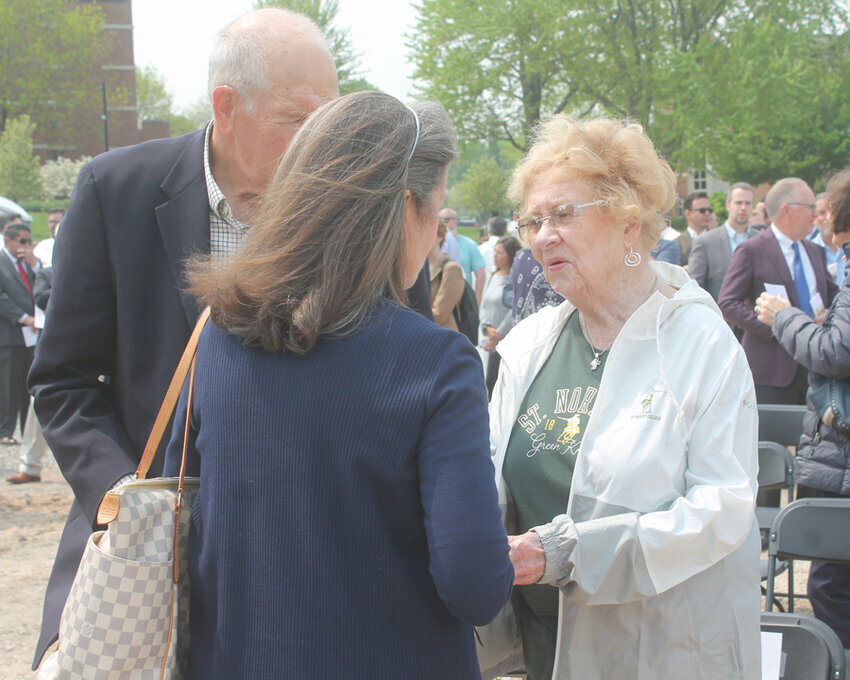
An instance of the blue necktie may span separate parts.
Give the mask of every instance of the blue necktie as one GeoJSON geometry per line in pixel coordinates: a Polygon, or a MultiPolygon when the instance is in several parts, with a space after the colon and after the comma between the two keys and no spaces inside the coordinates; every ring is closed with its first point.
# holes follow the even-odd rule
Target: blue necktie
{"type": "Polygon", "coordinates": [[[793,266],[795,287],[798,300],[798,308],[809,316],[814,318],[814,314],[810,303],[809,288],[805,276],[800,254],[799,243],[795,241],[792,246],[794,253],[793,266]]]}

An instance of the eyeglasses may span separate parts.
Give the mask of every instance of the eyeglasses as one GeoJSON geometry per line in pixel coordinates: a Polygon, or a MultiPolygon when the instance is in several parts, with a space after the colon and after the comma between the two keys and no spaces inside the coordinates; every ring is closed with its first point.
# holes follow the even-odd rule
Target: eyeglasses
{"type": "Polygon", "coordinates": [[[694,210],[702,214],[711,214],[714,212],[712,207],[702,207],[700,208],[694,208],[694,210]]]}
{"type": "Polygon", "coordinates": [[[552,228],[558,231],[565,229],[577,218],[581,216],[586,208],[594,206],[604,205],[607,201],[601,200],[582,204],[568,203],[555,207],[551,215],[540,217],[526,217],[519,220],[517,226],[520,237],[526,240],[536,237],[545,221],[549,220],[552,228]]]}
{"type": "Polygon", "coordinates": [[[796,205],[806,207],[810,209],[813,214],[816,214],[816,204],[805,203],[799,202],[789,202],[785,205],[796,205]]]}
{"type": "Polygon", "coordinates": [[[26,245],[32,243],[31,239],[24,237],[18,238],[16,239],[7,237],[10,241],[15,242],[17,242],[22,245],[26,245]]]}

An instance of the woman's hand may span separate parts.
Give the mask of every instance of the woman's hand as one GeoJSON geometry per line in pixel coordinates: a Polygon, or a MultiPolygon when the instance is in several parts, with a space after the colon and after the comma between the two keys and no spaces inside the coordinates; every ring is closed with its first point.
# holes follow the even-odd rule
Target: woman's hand
{"type": "Polygon", "coordinates": [[[776,313],[780,310],[791,306],[789,301],[781,297],[772,295],[765,292],[760,295],[756,302],[755,311],[759,321],[769,326],[771,326],[776,313]]]}
{"type": "Polygon", "coordinates": [[[510,551],[509,555],[514,567],[515,573],[514,585],[527,585],[535,583],[541,579],[545,570],[545,554],[541,540],[538,534],[532,530],[521,535],[508,537],[510,551]]]}
{"type": "Polygon", "coordinates": [[[487,337],[483,349],[488,352],[494,352],[495,347],[502,338],[501,335],[495,327],[489,325],[484,327],[484,332],[487,337]]]}

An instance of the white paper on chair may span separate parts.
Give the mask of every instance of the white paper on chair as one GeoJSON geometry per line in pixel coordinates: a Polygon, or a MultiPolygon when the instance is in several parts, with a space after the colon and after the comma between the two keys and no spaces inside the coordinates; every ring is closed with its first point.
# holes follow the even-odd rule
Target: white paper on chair
{"type": "Polygon", "coordinates": [[[770,632],[761,631],[761,665],[762,669],[761,676],[761,680],[779,680],[781,677],[782,655],[782,633],[770,632]]]}

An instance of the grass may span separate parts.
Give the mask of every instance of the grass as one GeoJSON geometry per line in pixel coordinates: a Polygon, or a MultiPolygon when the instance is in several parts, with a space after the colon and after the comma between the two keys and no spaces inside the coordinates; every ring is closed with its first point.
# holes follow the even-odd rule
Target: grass
{"type": "Polygon", "coordinates": [[[480,243],[482,231],[478,228],[472,227],[468,227],[458,226],[458,234],[466,236],[472,239],[476,244],[480,243]]]}
{"type": "Polygon", "coordinates": [[[47,212],[29,212],[33,219],[32,228],[32,237],[34,242],[37,242],[50,237],[50,236],[47,226],[47,212]]]}

